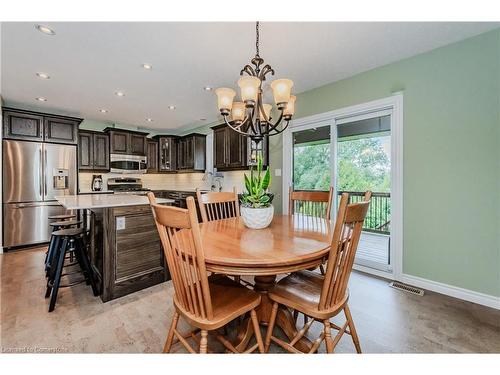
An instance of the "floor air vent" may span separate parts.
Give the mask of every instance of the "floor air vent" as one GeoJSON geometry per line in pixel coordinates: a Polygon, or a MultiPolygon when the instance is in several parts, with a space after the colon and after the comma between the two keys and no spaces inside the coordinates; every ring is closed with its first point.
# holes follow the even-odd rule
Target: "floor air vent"
{"type": "Polygon", "coordinates": [[[405,284],[395,281],[394,281],[389,284],[390,287],[407,292],[413,294],[420,296],[424,296],[424,290],[419,288],[418,288],[405,284]]]}

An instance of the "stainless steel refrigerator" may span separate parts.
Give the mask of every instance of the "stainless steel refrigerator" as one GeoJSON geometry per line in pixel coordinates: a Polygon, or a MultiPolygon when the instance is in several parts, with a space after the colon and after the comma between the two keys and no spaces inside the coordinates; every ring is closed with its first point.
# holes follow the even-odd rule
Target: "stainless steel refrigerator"
{"type": "Polygon", "coordinates": [[[23,141],[3,140],[3,246],[7,248],[12,247],[47,242],[50,237],[50,233],[48,216],[66,213],[64,208],[55,200],[55,196],[76,194],[77,176],[76,146],[23,141]]]}

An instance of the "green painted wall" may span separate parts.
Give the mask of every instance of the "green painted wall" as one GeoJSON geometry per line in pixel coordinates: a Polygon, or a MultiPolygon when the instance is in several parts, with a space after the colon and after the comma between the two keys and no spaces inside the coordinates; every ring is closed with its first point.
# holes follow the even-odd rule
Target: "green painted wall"
{"type": "MultiPolygon", "coordinates": [[[[464,41],[360,74],[298,95],[296,119],[302,117],[386,97],[397,91],[404,91],[404,242],[403,267],[404,273],[500,297],[500,33],[499,29],[464,41]]],[[[281,136],[275,138],[271,150],[271,166],[278,169],[282,164],[281,136]]]]}

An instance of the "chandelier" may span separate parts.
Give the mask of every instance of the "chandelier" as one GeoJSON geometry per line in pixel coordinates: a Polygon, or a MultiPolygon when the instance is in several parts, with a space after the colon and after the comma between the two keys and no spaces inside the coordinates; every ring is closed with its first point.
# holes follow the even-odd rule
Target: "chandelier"
{"type": "Polygon", "coordinates": [[[277,120],[273,123],[271,116],[272,105],[263,102],[262,84],[268,74],[274,75],[274,71],[268,63],[264,65],[264,61],[259,54],[259,22],[256,22],[256,55],[251,61],[252,66],[248,64],[244,66],[240,73],[241,78],[237,81],[240,89],[241,102],[233,102],[236,92],[230,88],[219,88],[215,91],[218,101],[218,108],[226,123],[232,130],[249,137],[257,144],[267,135],[272,136],[282,133],[287,127],[294,113],[296,96],[290,94],[294,82],[289,79],[276,79],[271,83],[274,99],[279,115],[277,120]],[[281,129],[277,128],[284,123],[281,129]]]}

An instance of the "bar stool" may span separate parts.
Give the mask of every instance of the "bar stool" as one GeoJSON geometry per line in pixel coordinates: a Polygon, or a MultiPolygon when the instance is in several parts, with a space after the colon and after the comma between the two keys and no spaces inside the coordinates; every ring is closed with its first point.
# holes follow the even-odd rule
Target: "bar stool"
{"type": "MultiPolygon", "coordinates": [[[[53,256],[56,248],[57,248],[58,244],[59,237],[51,235],[51,237],[45,259],[45,267],[46,275],[47,277],[48,269],[52,261],[53,256]]],[[[52,233],[59,230],[63,229],[67,229],[75,226],[79,226],[82,222],[78,220],[67,220],[63,221],[55,221],[49,224],[52,228],[52,233]]],[[[75,215],[55,215],[58,216],[71,216],[76,217],[75,215]]],[[[72,253],[71,256],[72,259],[72,253]]],[[[70,260],[73,261],[73,259],[70,260]]]]}
{"type": "Polygon", "coordinates": [[[76,215],[74,214],[63,214],[59,215],[53,215],[48,217],[49,220],[64,220],[76,218],[76,215]]]}
{"type": "Polygon", "coordinates": [[[58,239],[58,245],[55,249],[53,260],[50,264],[47,283],[45,298],[50,296],[49,313],[54,310],[57,298],[59,288],[64,287],[70,287],[85,282],[91,286],[94,296],[98,295],[97,287],[93,275],[89,260],[86,253],[83,238],[85,231],[81,228],[70,228],[58,230],[51,234],[58,239]],[[83,273],[83,279],[78,280],[67,284],[61,285],[61,277],[72,275],[78,273],[83,273]],[[65,260],[70,259],[66,256],[73,251],[76,261],[65,264],[65,260]],[[69,270],[63,274],[64,269],[75,265],[79,265],[80,271],[69,270]]]}

